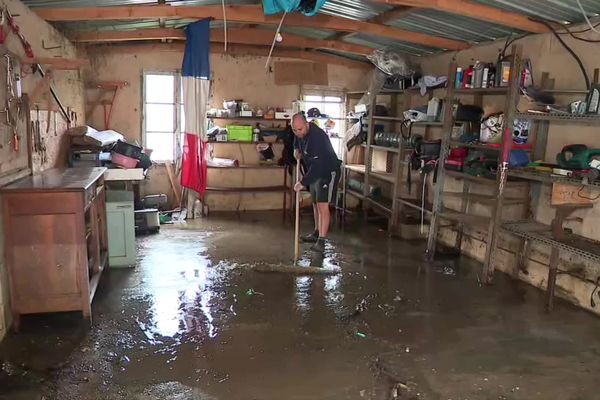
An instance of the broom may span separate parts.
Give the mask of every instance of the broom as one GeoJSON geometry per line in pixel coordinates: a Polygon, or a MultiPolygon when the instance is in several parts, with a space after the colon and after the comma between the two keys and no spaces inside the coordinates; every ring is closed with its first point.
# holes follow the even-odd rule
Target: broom
{"type": "MultiPolygon", "coordinates": [[[[300,193],[299,191],[295,193],[295,218],[294,241],[294,261],[292,266],[289,266],[281,264],[275,265],[263,264],[255,266],[254,270],[260,272],[281,272],[297,274],[322,274],[327,275],[332,274],[336,274],[340,272],[340,268],[326,268],[310,266],[299,266],[298,263],[300,253],[299,248],[300,220],[300,193]]],[[[297,160],[295,174],[295,181],[297,182],[300,175],[300,162],[297,160]]]]}

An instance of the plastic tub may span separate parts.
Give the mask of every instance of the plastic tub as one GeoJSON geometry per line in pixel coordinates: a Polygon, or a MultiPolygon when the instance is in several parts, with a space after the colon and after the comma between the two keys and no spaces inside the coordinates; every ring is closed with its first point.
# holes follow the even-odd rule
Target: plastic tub
{"type": "Polygon", "coordinates": [[[112,154],[112,163],[119,166],[126,168],[134,168],[138,165],[138,160],[134,158],[128,157],[113,151],[112,154]]]}
{"type": "Polygon", "coordinates": [[[252,142],[253,126],[233,125],[227,125],[228,139],[230,141],[237,141],[252,142]]]}

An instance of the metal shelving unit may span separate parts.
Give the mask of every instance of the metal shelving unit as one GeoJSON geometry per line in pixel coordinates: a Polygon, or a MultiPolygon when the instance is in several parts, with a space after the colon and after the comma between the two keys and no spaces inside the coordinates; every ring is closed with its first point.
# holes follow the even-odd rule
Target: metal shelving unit
{"type": "MultiPolygon", "coordinates": [[[[433,215],[431,220],[427,248],[427,255],[430,259],[434,257],[437,245],[440,220],[451,221],[454,225],[457,233],[455,243],[456,249],[461,250],[465,226],[486,232],[486,251],[483,268],[483,281],[489,283],[493,274],[493,251],[497,238],[497,227],[500,221],[503,205],[524,205],[524,213],[528,207],[528,199],[516,199],[512,198],[505,202],[504,195],[504,188],[510,184],[506,180],[506,173],[513,136],[509,136],[510,144],[505,143],[498,147],[475,143],[462,143],[452,139],[451,135],[454,121],[449,110],[444,118],[444,122],[441,153],[438,163],[438,176],[434,191],[433,215]],[[472,149],[500,152],[497,178],[493,179],[445,169],[444,166],[449,154],[451,147],[464,147],[472,149]],[[462,180],[464,185],[461,193],[448,192],[444,190],[446,177],[462,180]],[[492,206],[491,216],[481,216],[472,214],[469,210],[470,203],[475,203],[492,206]],[[471,193],[471,185],[484,185],[496,188],[493,195],[487,196],[471,193]],[[444,206],[444,198],[460,198],[460,210],[450,210],[444,206]]],[[[448,84],[445,102],[452,105],[457,95],[473,95],[473,104],[481,106],[483,102],[483,96],[506,96],[505,111],[505,121],[512,121],[514,117],[514,107],[519,91],[518,73],[514,75],[514,71],[520,71],[520,47],[513,45],[511,61],[511,74],[508,87],[485,88],[479,89],[455,89],[456,64],[450,64],[448,75],[448,84]]],[[[524,184],[517,182],[510,182],[511,186],[524,184]]]]}
{"type": "MultiPolygon", "coordinates": [[[[401,117],[370,115],[368,119],[368,128],[366,142],[359,146],[365,164],[347,164],[347,154],[344,155],[344,170],[342,185],[343,208],[346,209],[346,194],[362,200],[362,207],[365,219],[369,210],[382,214],[388,218],[388,226],[390,234],[396,230],[400,216],[404,210],[410,210],[420,209],[421,198],[407,199],[400,196],[403,183],[402,178],[407,172],[405,168],[409,168],[409,163],[406,158],[413,149],[407,147],[402,139],[396,147],[387,147],[374,144],[375,122],[392,124],[396,127],[405,119],[401,117]],[[373,199],[369,194],[371,183],[375,182],[385,185],[389,188],[390,198],[373,199]],[[363,180],[363,193],[359,194],[356,190],[347,188],[347,177],[349,173],[359,174],[363,180]],[[386,171],[374,169],[373,157],[386,157],[386,171]]],[[[398,96],[404,96],[407,101],[411,95],[419,95],[418,90],[384,90],[378,95],[391,95],[391,112],[396,112],[398,108],[398,96]]],[[[444,123],[437,121],[423,121],[412,123],[413,129],[425,129],[424,136],[426,137],[430,127],[441,127],[444,123]]],[[[361,92],[347,92],[347,100],[353,96],[365,94],[361,92]]],[[[375,99],[368,109],[375,110],[375,99]]],[[[426,205],[425,213],[430,213],[430,205],[426,205]]],[[[432,96],[431,92],[424,99],[429,100],[432,96]]]]}
{"type": "Polygon", "coordinates": [[[527,240],[531,240],[541,242],[554,248],[574,254],[593,262],[600,263],[600,241],[593,240],[582,236],[564,231],[562,239],[554,238],[551,226],[534,221],[528,220],[523,221],[509,222],[502,224],[503,230],[527,240]]]}
{"type": "MultiPolygon", "coordinates": [[[[531,242],[537,242],[550,246],[549,269],[547,283],[547,309],[552,309],[560,256],[561,251],[573,254],[593,263],[600,263],[600,242],[565,230],[563,224],[569,215],[576,210],[589,207],[589,205],[568,205],[553,206],[557,211],[550,226],[531,219],[513,222],[504,222],[500,229],[521,239],[517,252],[518,260],[515,270],[515,274],[526,269],[526,262],[529,257],[531,242]]],[[[577,124],[600,127],[600,117],[584,115],[570,115],[555,113],[546,114],[534,113],[514,113],[515,117],[536,121],[536,159],[543,159],[545,151],[550,123],[577,124]]],[[[542,184],[564,183],[576,186],[600,189],[600,181],[591,181],[581,178],[567,177],[538,171],[528,168],[508,170],[504,180],[499,183],[504,183],[508,177],[515,178],[533,183],[531,190],[531,198],[539,198],[542,184]]],[[[550,92],[565,94],[584,94],[578,90],[554,90],[550,88],[550,92]]],[[[551,87],[554,81],[548,79],[548,75],[544,73],[543,80],[551,87]]],[[[496,251],[495,246],[492,250],[492,260],[496,251]]],[[[599,74],[595,70],[595,82],[599,74]]],[[[511,106],[516,109],[516,101],[511,106]]]]}

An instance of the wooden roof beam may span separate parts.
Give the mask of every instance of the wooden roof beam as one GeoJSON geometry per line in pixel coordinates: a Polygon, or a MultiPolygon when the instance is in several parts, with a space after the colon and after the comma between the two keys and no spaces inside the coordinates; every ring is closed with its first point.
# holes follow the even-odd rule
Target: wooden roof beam
{"type": "Polygon", "coordinates": [[[33,65],[36,64],[47,65],[55,70],[76,70],[82,67],[90,64],[88,59],[74,59],[58,57],[33,57],[35,58],[21,57],[21,63],[33,65]]]}
{"type": "MultiPolygon", "coordinates": [[[[310,61],[338,65],[365,70],[371,70],[373,66],[369,63],[357,61],[316,52],[303,50],[281,49],[275,48],[271,57],[280,57],[300,59],[310,61]]],[[[185,43],[166,43],[146,44],[141,44],[117,45],[109,47],[104,45],[99,47],[97,51],[124,54],[134,54],[142,52],[170,52],[183,53],[185,49],[185,43]]],[[[211,46],[210,52],[216,54],[224,54],[234,56],[268,56],[269,50],[269,46],[257,46],[234,44],[230,44],[226,54],[222,46],[211,46]]],[[[95,46],[93,45],[88,48],[93,52],[95,46]]]]}
{"type": "MultiPolygon", "coordinates": [[[[212,18],[216,20],[223,20],[223,14],[221,6],[181,6],[157,5],[153,6],[137,5],[135,6],[104,7],[52,8],[39,8],[35,10],[38,15],[48,21],[118,20],[173,18],[212,18]]],[[[452,50],[467,49],[470,45],[466,42],[409,31],[383,25],[321,14],[311,17],[296,13],[286,15],[285,26],[293,26],[349,32],[362,33],[439,48],[452,50]]],[[[226,7],[226,16],[228,21],[233,22],[256,24],[279,24],[281,15],[269,16],[264,15],[261,5],[232,5],[226,7]]]]}
{"type": "MultiPolygon", "coordinates": [[[[180,29],[139,29],[128,31],[116,31],[84,32],[71,36],[71,41],[85,43],[110,42],[118,42],[142,40],[160,40],[164,39],[177,40],[186,40],[185,33],[180,29]]],[[[289,47],[315,49],[326,49],[362,55],[370,54],[373,50],[369,47],[332,40],[317,40],[287,33],[282,33],[283,41],[276,43],[276,48],[283,47],[289,47]]],[[[275,32],[263,29],[243,28],[228,29],[228,43],[255,45],[271,45],[275,32]]],[[[211,29],[211,42],[224,42],[224,36],[223,29],[211,29]]]]}
{"type": "Polygon", "coordinates": [[[449,13],[486,21],[500,25],[534,33],[541,33],[548,32],[548,28],[542,24],[531,20],[525,15],[520,14],[485,5],[469,0],[370,0],[371,2],[400,6],[407,6],[411,7],[433,9],[449,13]]]}

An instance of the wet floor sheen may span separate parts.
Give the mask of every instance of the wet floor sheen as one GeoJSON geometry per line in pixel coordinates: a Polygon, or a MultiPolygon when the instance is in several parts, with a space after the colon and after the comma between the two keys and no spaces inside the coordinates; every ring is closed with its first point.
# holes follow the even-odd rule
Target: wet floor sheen
{"type": "Polygon", "coordinates": [[[323,258],[314,256],[304,247],[302,265],[341,267],[340,274],[300,276],[252,271],[254,264],[289,264],[293,254],[293,232],[290,223],[282,223],[278,213],[217,216],[180,226],[163,227],[159,234],[138,238],[138,262],[135,269],[110,270],[103,279],[93,306],[94,324],[89,330],[76,313],[24,317],[23,333],[9,336],[0,346],[0,399],[391,399],[600,399],[594,384],[600,370],[600,320],[560,301],[552,315],[543,312],[543,296],[536,290],[498,275],[494,287],[480,287],[477,282],[478,265],[464,260],[441,260],[430,266],[422,259],[423,243],[389,239],[386,233],[373,226],[356,225],[336,230],[323,258]]]}

